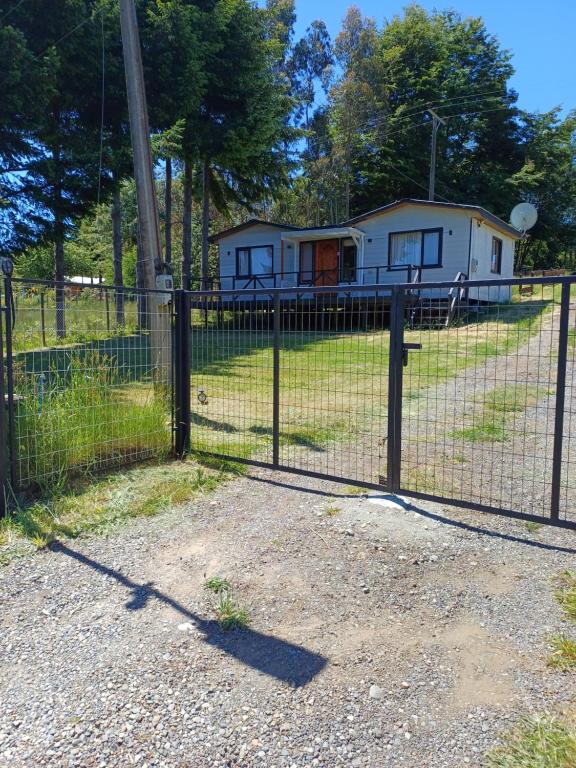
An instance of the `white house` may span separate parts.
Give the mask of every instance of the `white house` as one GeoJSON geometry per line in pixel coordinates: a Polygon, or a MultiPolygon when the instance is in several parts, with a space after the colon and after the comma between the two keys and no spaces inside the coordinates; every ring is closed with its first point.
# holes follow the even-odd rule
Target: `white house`
{"type": "MultiPolygon", "coordinates": [[[[417,282],[454,281],[458,275],[477,280],[491,280],[513,276],[514,244],[521,236],[520,232],[482,207],[411,199],[402,199],[333,226],[302,228],[254,219],[211,236],[212,242],[218,243],[221,289],[341,285],[366,285],[417,282]]],[[[505,300],[510,297],[504,290],[490,290],[488,286],[471,293],[471,298],[505,300]]]]}

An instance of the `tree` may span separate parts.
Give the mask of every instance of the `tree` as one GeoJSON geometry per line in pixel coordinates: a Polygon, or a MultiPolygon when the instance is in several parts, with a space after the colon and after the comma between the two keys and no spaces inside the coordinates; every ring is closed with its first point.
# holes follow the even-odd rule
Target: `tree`
{"type": "Polygon", "coordinates": [[[191,157],[197,157],[201,168],[203,210],[201,274],[204,285],[208,277],[208,242],[210,202],[221,212],[232,203],[240,203],[249,208],[286,181],[287,160],[282,149],[292,136],[285,120],[292,104],[283,90],[276,87],[270,50],[265,37],[265,13],[244,0],[217,0],[211,13],[205,40],[211,52],[206,70],[206,86],[201,99],[199,113],[188,120],[184,144],[191,157]]]}
{"type": "Polygon", "coordinates": [[[432,104],[448,119],[448,128],[440,132],[438,140],[437,185],[441,198],[483,204],[501,215],[508,212],[505,179],[517,169],[519,162],[519,128],[518,113],[514,106],[517,94],[507,86],[512,70],[509,53],[500,48],[496,39],[488,33],[481,19],[463,19],[453,11],[428,13],[417,5],[407,7],[403,17],[395,17],[379,31],[353,13],[340,37],[337,49],[344,73],[333,94],[331,103],[335,132],[343,145],[351,143],[345,139],[346,130],[355,135],[353,172],[351,176],[351,206],[354,213],[403,196],[424,197],[429,168],[430,119],[425,111],[432,104]],[[361,93],[365,92],[362,120],[356,128],[346,121],[343,127],[338,125],[338,104],[343,104],[340,113],[346,115],[351,105],[348,89],[361,93]]]}
{"type": "Polygon", "coordinates": [[[560,119],[560,110],[556,108],[546,113],[523,114],[522,168],[507,181],[514,202],[528,201],[534,204],[539,212],[538,222],[526,238],[517,245],[515,268],[519,271],[530,264],[535,267],[561,266],[563,254],[572,252],[576,247],[576,111],[571,112],[565,119],[560,119]]]}
{"type": "Polygon", "coordinates": [[[38,114],[46,108],[45,72],[42,61],[35,57],[22,31],[12,24],[12,12],[7,12],[2,19],[4,26],[0,26],[0,61],[4,62],[0,79],[0,254],[9,255],[34,240],[34,211],[21,203],[22,193],[26,163],[37,156],[39,151],[35,145],[33,128],[38,114]]]}
{"type": "Polygon", "coordinates": [[[108,176],[100,176],[100,110],[93,94],[100,91],[100,58],[98,26],[93,15],[93,4],[87,0],[31,0],[15,7],[9,18],[11,24],[26,42],[27,54],[42,65],[45,104],[29,125],[29,142],[34,151],[22,158],[16,203],[31,217],[34,240],[51,242],[54,250],[54,275],[56,282],[56,329],[59,336],[65,336],[64,299],[62,283],[64,279],[64,242],[74,223],[96,203],[99,189],[108,185],[108,176]]]}
{"type": "Polygon", "coordinates": [[[164,198],[165,204],[165,257],[172,267],[172,242],[171,211],[173,158],[178,158],[184,162],[185,197],[184,226],[186,234],[182,242],[182,274],[185,281],[190,273],[192,226],[191,218],[193,165],[196,159],[187,137],[199,109],[201,96],[206,86],[205,66],[209,50],[208,38],[205,33],[210,21],[211,0],[152,0],[148,0],[147,12],[142,21],[145,50],[144,64],[152,130],[162,132],[161,153],[164,160],[165,176],[164,198]]]}

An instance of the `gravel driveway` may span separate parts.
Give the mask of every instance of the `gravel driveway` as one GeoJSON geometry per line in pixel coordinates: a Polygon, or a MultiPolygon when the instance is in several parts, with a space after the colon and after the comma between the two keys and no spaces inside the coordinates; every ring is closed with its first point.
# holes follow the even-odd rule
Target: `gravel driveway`
{"type": "Polygon", "coordinates": [[[236,479],[199,501],[156,518],[130,523],[111,538],[62,542],[48,551],[15,561],[0,571],[0,765],[12,768],[43,766],[203,768],[333,766],[404,766],[415,768],[482,766],[485,753],[520,714],[574,707],[574,678],[546,667],[547,637],[563,628],[561,613],[553,598],[553,577],[576,562],[576,535],[546,528],[530,534],[521,523],[430,504],[390,509],[383,498],[347,495],[342,486],[256,469],[251,477],[236,479]],[[202,585],[206,576],[226,576],[251,618],[250,629],[224,633],[215,622],[213,601],[202,585]]]}

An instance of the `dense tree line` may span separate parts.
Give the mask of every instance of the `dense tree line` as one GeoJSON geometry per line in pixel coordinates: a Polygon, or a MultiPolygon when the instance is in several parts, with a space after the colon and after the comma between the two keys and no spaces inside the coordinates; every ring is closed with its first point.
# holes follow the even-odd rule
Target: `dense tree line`
{"type": "MultiPolygon", "coordinates": [[[[515,203],[527,199],[539,207],[539,224],[518,250],[518,267],[570,264],[576,250],[576,112],[562,117],[559,106],[538,115],[520,110],[511,84],[511,56],[478,18],[464,19],[453,11],[428,13],[415,4],[381,26],[350,7],[338,36],[332,41],[322,20],[315,21],[300,40],[294,39],[294,0],[269,0],[263,8],[245,0],[137,0],[166,259],[184,285],[216,268],[207,243],[210,230],[242,220],[250,213],[306,225],[333,223],[401,197],[426,197],[429,165],[430,120],[429,105],[448,121],[438,134],[437,199],[483,205],[506,220],[515,203]]],[[[19,272],[62,280],[64,274],[104,272],[111,283],[138,281],[137,232],[125,84],[117,0],[0,0],[0,177],[0,252],[15,255],[19,272]]]]}

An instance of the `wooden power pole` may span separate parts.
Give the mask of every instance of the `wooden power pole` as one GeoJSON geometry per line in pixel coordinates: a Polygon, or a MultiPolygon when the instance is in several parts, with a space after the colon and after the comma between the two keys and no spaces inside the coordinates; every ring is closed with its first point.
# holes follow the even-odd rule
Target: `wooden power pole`
{"type": "MultiPolygon", "coordinates": [[[[139,34],[134,0],[119,0],[121,29],[125,69],[137,199],[140,246],[139,252],[142,260],[141,271],[145,288],[153,292],[157,289],[157,277],[164,272],[158,208],[154,179],[148,115],[139,34]]],[[[147,301],[147,318],[149,322],[151,350],[156,374],[165,384],[171,380],[171,336],[168,294],[148,294],[147,301]]]]}

